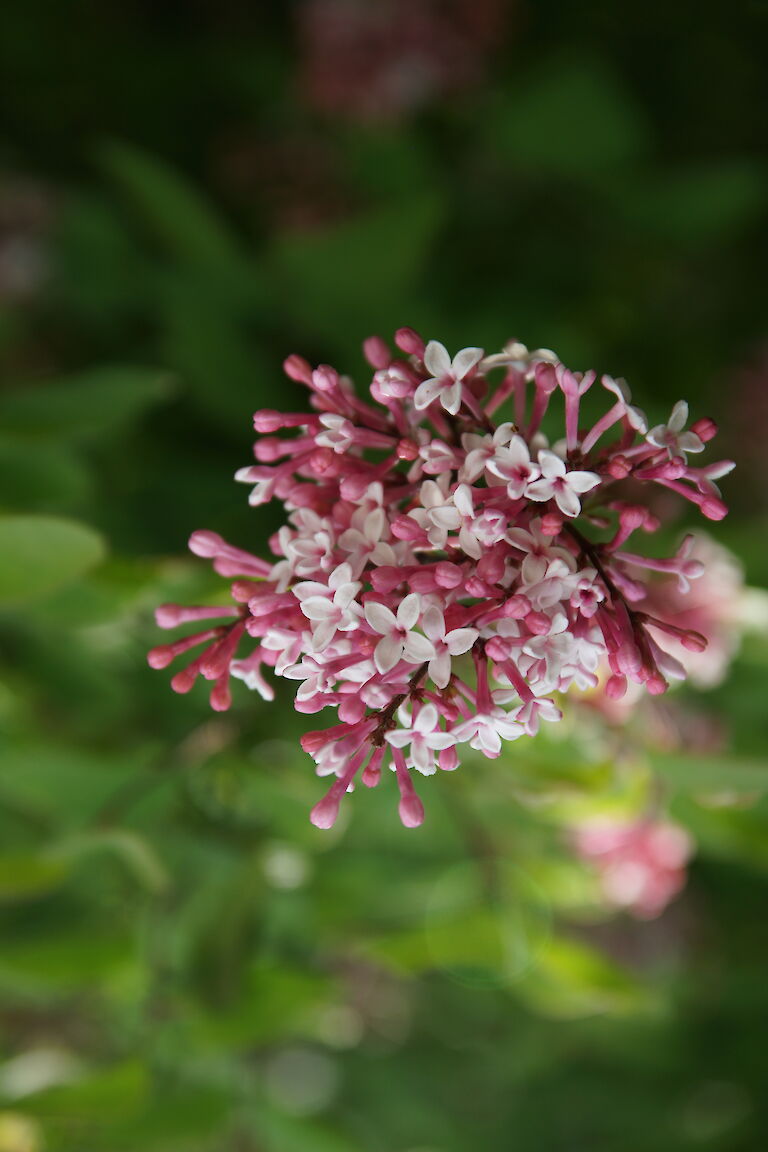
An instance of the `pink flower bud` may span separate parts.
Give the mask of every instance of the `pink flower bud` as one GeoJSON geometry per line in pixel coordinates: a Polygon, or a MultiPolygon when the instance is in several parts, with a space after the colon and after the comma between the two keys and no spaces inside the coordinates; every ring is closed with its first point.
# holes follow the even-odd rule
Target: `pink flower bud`
{"type": "Polygon", "coordinates": [[[414,355],[422,359],[425,349],[425,343],[421,336],[414,330],[408,327],[404,327],[397,330],[394,338],[396,346],[402,351],[409,355],[414,355]]]}
{"type": "Polygon", "coordinates": [[[364,354],[369,364],[375,369],[383,369],[387,367],[392,359],[390,352],[385,342],[379,336],[373,336],[366,339],[363,344],[364,354]]]}
{"type": "Polygon", "coordinates": [[[286,358],[283,364],[283,368],[286,375],[290,378],[296,381],[310,386],[312,382],[312,371],[308,362],[303,357],[293,354],[286,358]]]}

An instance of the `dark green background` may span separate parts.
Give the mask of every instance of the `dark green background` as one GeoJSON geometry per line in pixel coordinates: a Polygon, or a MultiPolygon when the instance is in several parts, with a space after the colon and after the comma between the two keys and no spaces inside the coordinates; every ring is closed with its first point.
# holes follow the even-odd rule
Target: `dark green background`
{"type": "Polygon", "coordinates": [[[740,462],[724,487],[734,515],[712,533],[739,554],[751,584],[765,584],[768,414],[766,61],[768,4],[542,2],[506,5],[505,30],[478,84],[384,124],[324,115],[301,102],[294,3],[5,0],[0,22],[0,1152],[451,1152],[513,1148],[521,1152],[759,1152],[768,1142],[765,1041],[768,866],[766,640],[749,638],[726,685],[687,705],[715,719],[726,737],[700,760],[656,757],[665,801],[701,844],[686,895],[656,923],[608,922],[580,899],[582,873],[564,851],[556,800],[565,789],[598,807],[617,790],[615,765],[586,754],[577,737],[419,783],[428,821],[418,833],[398,826],[393,785],[350,798],[353,821],[328,835],[309,827],[307,811],[319,794],[284,684],[273,707],[240,690],[227,717],[208,713],[203,690],[177,698],[143,658],[156,639],[153,604],[226,595],[204,565],[183,555],[190,530],[208,526],[257,551],[279,523],[279,508],[251,510],[231,475],[250,458],[252,410],[301,402],[279,367],[291,350],[360,375],[362,337],[409,323],[450,346],[498,347],[510,337],[555,348],[567,364],[625,375],[655,423],[681,395],[721,424],[720,452],[740,462]]]}

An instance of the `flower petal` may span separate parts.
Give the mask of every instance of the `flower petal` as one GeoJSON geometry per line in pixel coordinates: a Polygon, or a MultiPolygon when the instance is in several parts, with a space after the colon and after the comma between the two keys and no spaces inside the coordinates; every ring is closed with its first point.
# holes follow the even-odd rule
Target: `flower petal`
{"type": "Polygon", "coordinates": [[[462,654],[468,651],[472,646],[476,640],[479,634],[476,629],[466,628],[460,628],[452,631],[446,635],[445,640],[446,645],[450,654],[454,656],[462,654]]]}
{"type": "Polygon", "coordinates": [[[419,617],[421,609],[421,599],[418,593],[409,593],[401,602],[397,609],[396,620],[397,627],[410,631],[415,625],[419,617]]]}
{"type": "Polygon", "coordinates": [[[424,363],[427,369],[436,377],[440,377],[451,373],[451,359],[444,345],[438,341],[434,340],[430,340],[426,347],[424,358],[424,363]]]}
{"type": "Polygon", "coordinates": [[[462,382],[458,380],[443,389],[441,397],[441,402],[444,409],[452,415],[456,415],[461,407],[462,397],[462,382]]]}
{"type": "Polygon", "coordinates": [[[448,685],[451,674],[451,660],[449,651],[444,648],[441,652],[432,659],[429,664],[429,675],[435,684],[439,689],[443,689],[448,685]]]}
{"type": "Polygon", "coordinates": [[[443,388],[442,382],[437,377],[423,381],[417,388],[413,398],[414,405],[417,410],[422,410],[428,407],[437,397],[441,392],[443,388]]]}
{"type": "Polygon", "coordinates": [[[594,472],[576,470],[568,473],[566,477],[567,486],[578,493],[584,493],[590,491],[598,485],[601,481],[601,477],[594,472]]]}
{"type": "Polygon", "coordinates": [[[367,622],[377,633],[387,636],[397,630],[398,622],[391,610],[381,603],[373,601],[365,604],[364,611],[367,622]]]}
{"type": "Polygon", "coordinates": [[[427,703],[421,707],[414,721],[413,726],[415,730],[423,734],[430,733],[434,731],[438,723],[438,715],[436,707],[432,703],[427,703]]]}
{"type": "Polygon", "coordinates": [[[538,454],[538,462],[541,469],[542,475],[545,479],[556,479],[564,476],[566,472],[566,467],[564,461],[553,452],[547,449],[541,449],[538,454]]]}
{"type": "Polygon", "coordinates": [[[553,484],[550,479],[542,478],[528,485],[526,495],[531,499],[537,502],[542,502],[551,499],[554,491],[553,484]]]}
{"type": "Polygon", "coordinates": [[[378,644],[374,652],[374,661],[379,672],[383,674],[391,670],[400,660],[402,656],[403,646],[401,642],[395,637],[391,636],[385,636],[378,644]]]}
{"type": "Polygon", "coordinates": [[[705,447],[703,442],[698,435],[691,431],[687,431],[680,434],[677,441],[678,447],[681,451],[686,452],[697,453],[703,451],[705,447]]]}
{"type": "Polygon", "coordinates": [[[560,511],[565,515],[572,518],[578,516],[581,509],[581,505],[578,497],[574,491],[564,484],[558,487],[555,492],[555,498],[560,511]]]}
{"type": "Polygon", "coordinates": [[[476,347],[469,347],[459,351],[453,359],[451,369],[452,374],[456,380],[462,380],[469,372],[482,358],[484,354],[484,350],[476,347]]]}
{"type": "Polygon", "coordinates": [[[423,615],[422,624],[423,631],[432,642],[442,640],[445,635],[445,623],[442,611],[437,605],[430,605],[423,615]]]}
{"type": "Polygon", "coordinates": [[[407,660],[412,663],[420,663],[431,660],[435,657],[435,649],[432,643],[426,637],[414,632],[410,632],[406,638],[404,644],[404,655],[407,660]]]}
{"type": "Polygon", "coordinates": [[[409,729],[394,729],[385,734],[386,741],[391,745],[399,748],[404,747],[410,744],[412,739],[412,731],[409,729]]]}
{"type": "Polygon", "coordinates": [[[680,400],[673,407],[667,426],[670,431],[677,433],[683,430],[688,419],[688,415],[689,409],[686,401],[680,400]]]}

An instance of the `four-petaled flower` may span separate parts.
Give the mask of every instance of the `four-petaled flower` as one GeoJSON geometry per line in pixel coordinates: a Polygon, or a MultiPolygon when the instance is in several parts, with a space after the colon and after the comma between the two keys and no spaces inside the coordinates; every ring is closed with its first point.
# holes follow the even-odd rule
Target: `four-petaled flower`
{"type": "Polygon", "coordinates": [[[703,442],[697,434],[691,431],[684,431],[688,418],[688,404],[681,399],[674,406],[667,424],[657,425],[648,432],[646,439],[652,445],[659,448],[666,448],[671,456],[681,456],[685,460],[688,453],[697,453],[703,451],[705,446],[703,442]]]}
{"type": "Polygon", "coordinates": [[[514,435],[506,446],[499,447],[495,454],[488,462],[488,471],[506,483],[508,496],[512,499],[520,499],[528,490],[528,486],[542,475],[541,466],[531,461],[529,447],[520,435],[514,435]]]}
{"type": "Polygon", "coordinates": [[[365,617],[371,629],[382,637],[374,651],[374,662],[379,672],[383,674],[391,670],[403,659],[410,663],[418,664],[430,660],[434,652],[431,642],[424,636],[414,631],[421,612],[421,598],[417,593],[411,593],[403,598],[398,607],[396,614],[383,604],[375,601],[368,602],[364,608],[365,617]]]}
{"type": "Polygon", "coordinates": [[[467,653],[479,636],[478,630],[471,628],[458,628],[446,633],[446,625],[442,611],[436,606],[430,606],[424,613],[422,624],[425,633],[433,648],[433,653],[428,664],[428,674],[438,688],[443,689],[448,685],[451,673],[451,657],[467,653]]]}
{"type": "Polygon", "coordinates": [[[352,569],[349,563],[343,563],[330,574],[327,586],[315,581],[305,581],[295,585],[293,590],[300,602],[301,611],[313,624],[312,638],[315,651],[320,652],[331,642],[337,631],[349,631],[358,628],[362,610],[355,599],[362,585],[352,579],[352,569]]]}
{"type": "Polygon", "coordinates": [[[542,477],[527,486],[526,495],[531,499],[541,502],[554,498],[560,510],[565,516],[572,517],[579,515],[581,508],[580,496],[596,487],[600,482],[600,476],[593,472],[579,470],[567,471],[565,462],[553,452],[546,449],[541,449],[538,458],[542,477]]]}
{"type": "Polygon", "coordinates": [[[501,740],[515,740],[525,733],[524,726],[511,717],[501,706],[493,704],[486,711],[475,714],[453,728],[453,734],[457,741],[469,741],[471,747],[482,752],[487,758],[496,758],[501,753],[501,740]]]}
{"type": "Polygon", "coordinates": [[[409,765],[425,775],[432,775],[436,772],[435,753],[452,746],[457,742],[454,733],[441,731],[438,726],[438,712],[433,704],[429,703],[420,707],[409,728],[410,718],[406,709],[400,709],[398,720],[402,726],[386,733],[386,740],[393,746],[399,748],[411,747],[408,759],[409,765]]]}
{"type": "Polygon", "coordinates": [[[422,382],[418,387],[414,395],[414,404],[417,410],[425,409],[438,398],[443,408],[452,415],[457,414],[461,406],[463,383],[464,379],[483,357],[483,349],[470,347],[462,350],[451,360],[445,346],[437,341],[433,340],[428,343],[424,356],[424,363],[427,370],[432,373],[432,377],[422,382]]]}

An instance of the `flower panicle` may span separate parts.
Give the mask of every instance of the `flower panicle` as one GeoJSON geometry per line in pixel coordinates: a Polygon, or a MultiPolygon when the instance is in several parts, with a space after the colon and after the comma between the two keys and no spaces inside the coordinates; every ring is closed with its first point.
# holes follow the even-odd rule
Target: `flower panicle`
{"type": "Polygon", "coordinates": [[[674,557],[646,558],[633,541],[660,528],[651,497],[655,488],[671,490],[715,521],[727,512],[716,482],[733,467],[732,461],[692,464],[717,432],[713,420],[699,418],[687,430],[688,406],[678,401],[666,424],[651,428],[622,379],[569,371],[548,348],[531,351],[515,340],[495,354],[470,346],[451,356],[443,344],[403,327],[395,335],[395,353],[379,336],[363,344],[372,375],[366,399],[335,369],[290,355],[285,374],[308,390],[310,413],[281,413],[267,409],[255,413],[255,463],[237,471],[254,507],[278,499],[286,510],[286,522],[270,540],[270,559],[251,554],[210,531],[194,532],[189,547],[231,582],[231,605],[207,607],[160,606],[156,619],[163,629],[190,623],[203,630],[150,652],[150,666],[161,669],[194,647],[205,646],[171,681],[175,692],[188,692],[199,677],[210,681],[213,709],[229,708],[232,676],[271,700],[275,692],[267,673],[296,682],[295,709],[308,715],[335,708],[339,722],[302,738],[319,774],[335,777],[330,790],[311,812],[314,824],[329,828],[356,780],[373,788],[388,765],[398,781],[400,819],[410,828],[420,824],[424,814],[411,777],[456,769],[465,745],[492,759],[499,756],[504,741],[536,735],[541,722],[561,719],[557,695],[596,687],[601,669],[607,668],[606,693],[618,700],[633,681],[655,696],[686,675],[682,663],[663,647],[664,639],[700,653],[706,638],[667,619],[648,589],[661,575],[684,593],[705,571],[687,536],[674,557]],[[605,399],[604,413],[591,425],[582,419],[582,397],[596,388],[605,399]],[[558,399],[566,436],[550,443],[541,428],[551,423],[558,399]]]}

